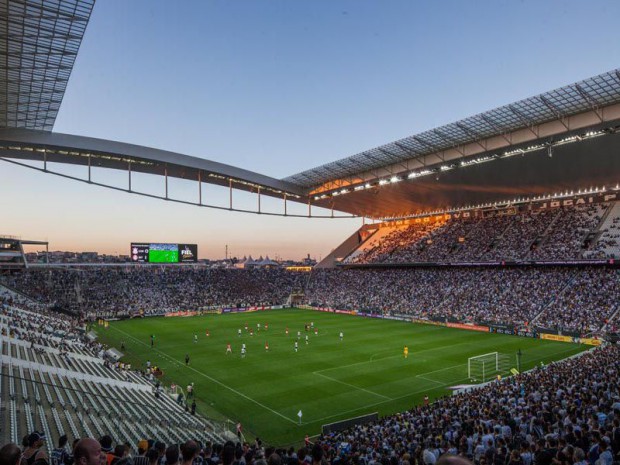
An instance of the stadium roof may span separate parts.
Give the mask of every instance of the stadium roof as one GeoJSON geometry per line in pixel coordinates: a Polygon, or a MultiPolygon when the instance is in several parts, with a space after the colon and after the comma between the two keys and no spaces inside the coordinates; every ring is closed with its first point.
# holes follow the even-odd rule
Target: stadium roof
{"type": "Polygon", "coordinates": [[[284,180],[304,187],[314,189],[326,183],[345,178],[358,176],[362,173],[413,160],[424,160],[428,155],[437,154],[448,149],[462,147],[469,144],[475,144],[492,137],[508,134],[524,128],[529,128],[554,120],[560,120],[590,110],[598,111],[603,107],[620,102],[620,68],[532,97],[417,134],[287,177],[284,180]]]}
{"type": "MultiPolygon", "coordinates": [[[[46,172],[53,172],[50,168],[50,164],[57,163],[72,165],[79,165],[90,168],[106,168],[137,173],[143,173],[209,183],[256,193],[260,188],[262,194],[280,198],[286,195],[292,200],[302,197],[305,193],[289,183],[234,166],[168,151],[114,141],[51,132],[22,129],[0,129],[0,159],[40,161],[44,163],[40,170],[46,172]]],[[[64,178],[81,179],[67,174],[63,174],[64,178]]],[[[96,183],[88,178],[83,180],[92,184],[96,183]]],[[[129,187],[125,190],[132,191],[129,187]]]]}
{"type": "MultiPolygon", "coordinates": [[[[167,179],[171,177],[198,181],[198,202],[183,202],[206,206],[201,199],[200,183],[204,182],[257,193],[260,214],[260,194],[283,198],[285,216],[287,199],[305,204],[322,207],[355,215],[378,218],[405,216],[527,196],[552,193],[560,189],[616,185],[620,177],[620,68],[609,72],[375,148],[279,180],[243,169],[186,155],[111,141],[51,133],[95,0],[0,0],[0,52],[4,56],[0,72],[0,159],[43,171],[108,187],[120,188],[94,182],[90,176],[91,166],[128,171],[128,187],[119,189],[138,194],[131,186],[131,172],[154,174],[165,178],[166,196],[143,194],[168,200],[167,179]],[[55,172],[49,168],[55,163],[88,166],[88,177],[84,179],[55,172]],[[44,165],[39,169],[22,162],[40,160],[44,165]],[[540,153],[548,150],[549,157],[541,157],[540,153]],[[559,156],[552,158],[553,149],[559,156]]],[[[231,194],[228,209],[233,209],[231,194]]]]}
{"type": "Polygon", "coordinates": [[[37,129],[52,131],[77,54],[94,5],[95,0],[0,0],[0,53],[1,57],[0,74],[0,127],[37,129]]]}

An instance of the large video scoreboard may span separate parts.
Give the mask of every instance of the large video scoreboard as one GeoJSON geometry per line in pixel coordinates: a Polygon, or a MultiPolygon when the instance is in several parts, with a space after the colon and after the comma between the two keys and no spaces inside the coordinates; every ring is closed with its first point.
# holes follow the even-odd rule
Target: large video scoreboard
{"type": "Polygon", "coordinates": [[[131,243],[130,257],[132,262],[153,263],[188,263],[197,262],[197,244],[182,244],[160,243],[131,243]]]}

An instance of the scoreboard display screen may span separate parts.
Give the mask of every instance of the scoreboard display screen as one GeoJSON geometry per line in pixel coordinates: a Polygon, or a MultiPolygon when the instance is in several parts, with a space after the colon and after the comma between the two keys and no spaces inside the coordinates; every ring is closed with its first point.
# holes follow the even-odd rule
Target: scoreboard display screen
{"type": "Polygon", "coordinates": [[[197,262],[197,244],[149,243],[131,243],[130,257],[132,262],[151,263],[188,263],[197,262]]]}

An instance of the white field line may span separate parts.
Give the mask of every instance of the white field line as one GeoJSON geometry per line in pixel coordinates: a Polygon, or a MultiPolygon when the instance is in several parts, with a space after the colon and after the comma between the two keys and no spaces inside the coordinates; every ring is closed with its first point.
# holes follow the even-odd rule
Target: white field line
{"type": "MultiPolygon", "coordinates": [[[[440,382],[426,377],[425,376],[427,375],[444,371],[464,366],[467,366],[467,362],[462,364],[460,364],[428,372],[416,376],[416,377],[428,380],[440,384],[444,384],[440,382]]],[[[570,348],[566,350],[565,349],[547,355],[553,356],[557,355],[572,351],[574,348],[570,348]]],[[[452,381],[448,384],[454,384],[452,381]]]]}
{"type": "MultiPolygon", "coordinates": [[[[328,419],[359,411],[363,409],[402,399],[428,390],[428,388],[415,391],[394,398],[390,398],[371,391],[366,392],[379,396],[385,397],[385,400],[346,411],[327,416],[307,422],[300,423],[304,425],[320,422],[328,419]]],[[[238,395],[284,419],[289,422],[299,426],[299,423],[291,419],[240,392],[221,382],[191,367],[187,367],[195,372],[238,395]]],[[[431,374],[466,365],[466,363],[457,365],[423,373],[415,376],[427,381],[435,383],[441,386],[446,386],[458,384],[459,382],[468,380],[470,378],[464,378],[456,380],[452,380],[448,383],[444,383],[426,378],[425,375],[431,374]]],[[[313,372],[313,373],[336,382],[348,385],[357,389],[365,391],[363,388],[348,384],[322,374],[322,372],[368,363],[373,361],[371,356],[371,360],[359,362],[344,366],[329,368],[313,372]]],[[[112,326],[113,329],[124,334],[143,345],[149,347],[148,344],[117,328],[112,326]]],[[[181,362],[171,358],[166,354],[153,347],[153,349],[165,358],[183,367],[181,362]]],[[[442,348],[438,348],[428,349],[416,352],[413,355],[419,354],[423,352],[431,352],[442,348]]],[[[572,351],[572,348],[567,350],[563,350],[549,354],[552,356],[567,352],[572,351]]],[[[375,360],[383,360],[398,357],[402,355],[394,355],[375,360]]],[[[471,344],[471,340],[457,344],[450,345],[453,347],[458,345],[471,344]]]]}
{"type": "MultiPolygon", "coordinates": [[[[384,400],[372,404],[368,404],[362,407],[342,412],[320,418],[307,423],[312,423],[321,422],[333,418],[345,415],[389,402],[388,400],[384,400]]],[[[390,399],[394,401],[409,397],[428,390],[428,388],[425,388],[390,399]]],[[[442,383],[438,381],[429,380],[427,381],[432,381],[442,386],[456,385],[460,382],[469,380],[469,378],[460,378],[462,379],[452,380],[448,383],[442,383]]],[[[430,374],[466,365],[467,364],[462,364],[424,373],[416,376],[425,379],[424,376],[430,374]]],[[[550,356],[552,356],[571,351],[571,349],[555,352],[550,356]]]]}
{"type": "MultiPolygon", "coordinates": [[[[354,409],[343,412],[341,412],[314,420],[311,423],[321,422],[328,419],[344,415],[379,405],[392,401],[403,399],[422,392],[428,391],[429,388],[426,388],[419,390],[407,393],[407,394],[400,396],[387,400],[380,401],[372,404],[367,404],[359,408],[354,409]]],[[[454,380],[446,384],[441,385],[446,386],[453,384],[466,380],[466,378],[458,380],[454,380]]]]}
{"type": "MultiPolygon", "coordinates": [[[[392,355],[385,357],[377,358],[373,358],[378,355],[384,352],[380,352],[372,355],[369,360],[362,361],[346,365],[335,367],[326,368],[313,373],[322,373],[327,371],[338,370],[354,366],[371,363],[374,361],[378,361],[385,360],[392,358],[402,358],[402,354],[392,355]]],[[[418,351],[411,351],[409,355],[413,358],[422,353],[431,352],[446,349],[442,346],[418,351]]],[[[461,345],[474,344],[476,341],[467,341],[455,344],[451,344],[450,347],[453,347],[461,345]]]]}
{"type": "Polygon", "coordinates": [[[417,375],[416,378],[418,378],[434,383],[441,385],[443,385],[443,382],[438,381],[428,378],[427,378],[422,375],[417,375]]]}
{"type": "Polygon", "coordinates": [[[436,370],[423,373],[421,375],[417,375],[418,377],[420,376],[427,375],[452,369],[467,365],[467,363],[462,363],[464,364],[460,364],[436,370]]]}
{"type": "Polygon", "coordinates": [[[331,381],[342,384],[346,386],[351,387],[357,390],[361,391],[380,397],[389,400],[393,400],[387,396],[359,387],[334,378],[330,377],[319,372],[313,372],[314,375],[320,376],[331,381]]]}
{"type": "MultiPolygon", "coordinates": [[[[298,425],[298,422],[295,421],[278,412],[233,388],[212,377],[211,377],[200,371],[188,365],[187,368],[230,391],[270,412],[291,423],[298,425]]],[[[126,332],[112,326],[112,328],[124,334],[128,337],[136,341],[145,346],[149,347],[149,345],[126,332]]],[[[164,357],[182,366],[182,363],[173,359],[166,354],[153,347],[153,350],[157,352],[164,357]]]]}

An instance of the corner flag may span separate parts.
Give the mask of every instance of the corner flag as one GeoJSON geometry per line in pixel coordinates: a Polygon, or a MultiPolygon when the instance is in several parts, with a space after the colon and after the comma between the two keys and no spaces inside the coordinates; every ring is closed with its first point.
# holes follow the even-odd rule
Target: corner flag
{"type": "Polygon", "coordinates": [[[299,410],[299,413],[298,411],[297,415],[299,418],[299,423],[301,424],[302,415],[303,415],[301,410],[299,410]]]}

